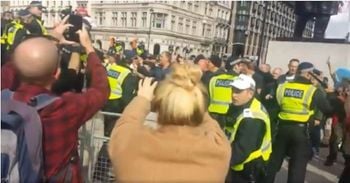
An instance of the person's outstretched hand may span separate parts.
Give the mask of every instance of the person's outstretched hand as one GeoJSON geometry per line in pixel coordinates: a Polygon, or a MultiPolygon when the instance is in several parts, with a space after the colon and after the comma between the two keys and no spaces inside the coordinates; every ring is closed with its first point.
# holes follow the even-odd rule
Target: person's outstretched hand
{"type": "Polygon", "coordinates": [[[63,35],[63,34],[68,28],[74,26],[66,23],[69,17],[69,15],[68,15],[57,24],[51,32],[51,35],[56,38],[59,42],[59,44],[76,44],[75,42],[66,40],[63,35]]]}
{"type": "Polygon", "coordinates": [[[94,48],[93,47],[88,33],[86,29],[85,30],[84,26],[82,30],[78,30],[77,33],[78,34],[79,34],[80,43],[85,49],[87,54],[91,53],[89,52],[94,52],[94,48]]]}
{"type": "Polygon", "coordinates": [[[141,96],[145,98],[150,101],[152,100],[154,95],[154,91],[156,87],[158,82],[154,82],[152,83],[153,78],[147,77],[144,79],[139,81],[138,92],[138,96],[141,96]]]}

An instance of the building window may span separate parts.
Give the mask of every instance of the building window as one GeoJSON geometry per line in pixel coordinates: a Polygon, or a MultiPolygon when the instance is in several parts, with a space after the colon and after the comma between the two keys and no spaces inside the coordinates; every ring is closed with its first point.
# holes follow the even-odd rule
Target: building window
{"type": "Polygon", "coordinates": [[[136,27],[136,25],[137,21],[136,23],[137,17],[137,12],[132,12],[131,15],[131,25],[132,27],[136,27]]]}
{"type": "Polygon", "coordinates": [[[178,27],[177,28],[178,32],[183,32],[183,18],[179,18],[178,23],[178,27]]]}
{"type": "Polygon", "coordinates": [[[190,34],[190,25],[188,24],[186,24],[186,33],[189,34],[190,34]]]}
{"type": "Polygon", "coordinates": [[[164,28],[165,26],[165,20],[166,16],[165,18],[166,15],[161,13],[157,13],[154,19],[154,24],[153,26],[157,28],[164,28]]]}
{"type": "Polygon", "coordinates": [[[196,33],[197,22],[195,21],[193,21],[192,26],[192,34],[195,35],[196,33]]]}
{"type": "Polygon", "coordinates": [[[211,27],[212,26],[208,25],[206,31],[206,35],[207,37],[211,37],[211,27]]]}
{"type": "Polygon", "coordinates": [[[191,11],[192,11],[192,2],[188,2],[188,10],[191,11]]]}
{"type": "Polygon", "coordinates": [[[117,26],[118,18],[118,12],[113,12],[112,15],[112,19],[113,25],[117,26]]]}
{"type": "Polygon", "coordinates": [[[204,14],[206,15],[207,14],[208,4],[209,3],[205,3],[205,10],[204,14]]]}
{"type": "Polygon", "coordinates": [[[184,23],[180,22],[178,24],[178,32],[183,32],[183,24],[184,23]]]}
{"type": "Polygon", "coordinates": [[[146,27],[147,25],[147,12],[143,12],[142,15],[142,27],[146,27]]]}
{"type": "Polygon", "coordinates": [[[207,24],[203,23],[202,34],[202,36],[205,36],[205,29],[206,25],[207,24]]]}
{"type": "Polygon", "coordinates": [[[122,12],[122,17],[121,18],[122,22],[122,26],[125,27],[127,27],[127,12],[122,12]]]}
{"type": "Polygon", "coordinates": [[[175,27],[175,15],[172,15],[171,24],[171,30],[174,31],[175,27]]]}
{"type": "MultiPolygon", "coordinates": [[[[97,12],[98,18],[97,16],[98,23],[99,25],[103,25],[104,23],[105,17],[104,16],[104,12],[97,12]]],[[[52,15],[54,16],[53,13],[52,15]]]]}
{"type": "Polygon", "coordinates": [[[186,3],[186,1],[181,1],[181,7],[185,7],[186,3]]]}
{"type": "Polygon", "coordinates": [[[247,2],[243,0],[243,1],[240,2],[240,5],[244,7],[245,5],[246,7],[248,3],[247,2]]]}
{"type": "Polygon", "coordinates": [[[198,6],[199,8],[198,2],[195,2],[194,7],[194,11],[197,12],[198,12],[198,6]]]}

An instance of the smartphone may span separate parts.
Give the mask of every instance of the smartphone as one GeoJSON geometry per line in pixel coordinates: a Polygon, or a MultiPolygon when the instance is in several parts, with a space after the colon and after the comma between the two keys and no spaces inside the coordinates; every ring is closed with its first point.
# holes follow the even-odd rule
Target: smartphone
{"type": "Polygon", "coordinates": [[[76,15],[70,15],[68,21],[69,24],[73,25],[71,28],[70,26],[66,35],[66,39],[70,41],[73,41],[78,43],[80,42],[79,37],[80,36],[76,33],[77,31],[82,29],[83,24],[83,20],[82,16],[76,15]]]}

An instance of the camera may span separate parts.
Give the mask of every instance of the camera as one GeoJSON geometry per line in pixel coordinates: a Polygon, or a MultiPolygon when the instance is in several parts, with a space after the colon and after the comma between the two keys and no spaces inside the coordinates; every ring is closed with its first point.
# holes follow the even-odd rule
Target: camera
{"type": "Polygon", "coordinates": [[[83,23],[83,17],[75,14],[72,11],[72,6],[67,6],[69,7],[63,10],[62,10],[60,15],[61,19],[62,19],[68,15],[69,15],[68,22],[68,24],[74,25],[71,27],[69,27],[67,33],[64,34],[65,38],[70,41],[73,41],[78,43],[80,42],[79,37],[80,36],[76,33],[77,31],[82,29],[83,23]]]}

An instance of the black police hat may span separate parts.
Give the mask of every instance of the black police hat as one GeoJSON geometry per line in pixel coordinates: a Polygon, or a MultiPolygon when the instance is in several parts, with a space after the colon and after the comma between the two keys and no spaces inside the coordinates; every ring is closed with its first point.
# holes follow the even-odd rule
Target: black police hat
{"type": "Polygon", "coordinates": [[[301,63],[300,63],[297,70],[300,72],[307,72],[311,71],[311,73],[314,69],[314,65],[312,63],[308,62],[303,62],[301,63]]]}
{"type": "Polygon", "coordinates": [[[32,2],[28,5],[31,7],[37,7],[42,10],[47,8],[41,4],[43,3],[40,1],[30,1],[32,2]]]}
{"type": "Polygon", "coordinates": [[[23,9],[19,11],[17,15],[20,17],[25,17],[29,15],[31,15],[31,14],[27,9],[23,9]]]}

